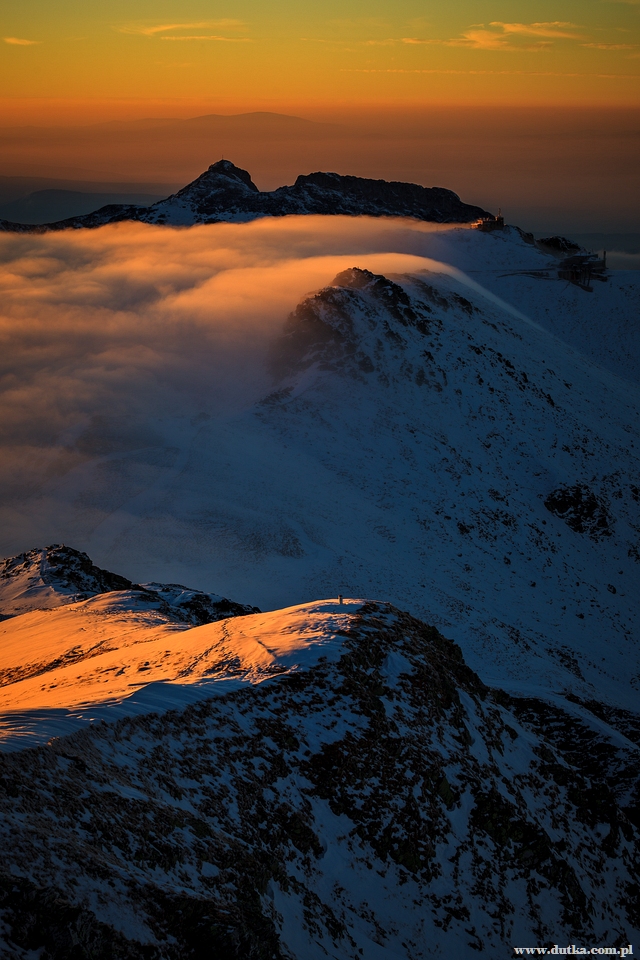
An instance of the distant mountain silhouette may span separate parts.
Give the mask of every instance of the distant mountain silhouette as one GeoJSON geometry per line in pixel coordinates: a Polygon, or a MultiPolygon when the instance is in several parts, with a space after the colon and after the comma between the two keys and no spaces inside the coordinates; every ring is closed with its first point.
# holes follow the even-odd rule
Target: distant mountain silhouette
{"type": "Polygon", "coordinates": [[[58,189],[38,190],[4,204],[0,205],[0,218],[13,222],[25,224],[46,224],[73,217],[86,215],[108,204],[119,204],[148,206],[164,197],[164,192],[146,193],[142,191],[131,193],[115,190],[98,192],[58,189]]]}
{"type": "Polygon", "coordinates": [[[0,219],[0,230],[12,232],[45,232],[51,230],[91,228],[118,221],[132,221],[173,225],[189,225],[222,221],[243,222],[266,216],[301,214],[389,216],[401,216],[436,223],[465,223],[490,214],[478,206],[466,204],[452,191],[438,187],[427,188],[416,184],[345,176],[335,173],[318,172],[299,176],[292,186],[284,186],[272,191],[260,191],[253,182],[249,173],[227,160],[220,160],[192,182],[176,193],[148,207],[142,207],[131,204],[109,204],[92,213],[42,225],[24,225],[0,219]]]}

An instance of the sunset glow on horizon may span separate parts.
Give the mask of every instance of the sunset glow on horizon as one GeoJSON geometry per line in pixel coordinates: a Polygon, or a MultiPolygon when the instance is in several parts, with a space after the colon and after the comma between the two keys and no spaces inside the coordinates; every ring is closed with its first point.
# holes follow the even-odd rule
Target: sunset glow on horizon
{"type": "Polygon", "coordinates": [[[330,111],[351,105],[398,104],[435,106],[446,103],[636,105],[640,97],[640,4],[631,0],[558,0],[554,2],[465,0],[449,6],[406,0],[400,2],[299,4],[278,0],[266,4],[248,0],[232,5],[199,1],[151,3],[146,0],[79,7],[67,0],[53,6],[38,1],[6,7],[0,20],[2,41],[0,123],[64,122],[155,116],[192,116],[202,113],[231,113],[249,110],[330,111]]]}

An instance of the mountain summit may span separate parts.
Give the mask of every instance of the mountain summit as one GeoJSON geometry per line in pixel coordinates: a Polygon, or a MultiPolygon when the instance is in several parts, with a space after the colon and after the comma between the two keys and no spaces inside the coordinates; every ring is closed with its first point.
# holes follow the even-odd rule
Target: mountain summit
{"type": "Polygon", "coordinates": [[[249,173],[223,158],[175,194],[148,207],[112,204],[86,215],[37,226],[0,221],[0,230],[12,232],[41,232],[71,228],[96,227],[119,221],[132,221],[173,225],[189,225],[224,221],[241,222],[269,216],[316,214],[337,215],[399,216],[440,223],[466,223],[491,214],[479,207],[462,202],[455,192],[439,187],[426,188],[417,184],[346,176],[335,173],[318,172],[299,176],[293,186],[284,186],[272,191],[260,191],[253,182],[249,173]]]}

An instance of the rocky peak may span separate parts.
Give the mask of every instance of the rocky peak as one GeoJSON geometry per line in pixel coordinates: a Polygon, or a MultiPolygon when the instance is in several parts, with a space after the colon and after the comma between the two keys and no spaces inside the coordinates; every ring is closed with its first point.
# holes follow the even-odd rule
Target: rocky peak
{"type": "Polygon", "coordinates": [[[562,257],[577,253],[582,249],[580,245],[564,237],[558,236],[550,236],[552,237],[541,238],[535,241],[538,247],[544,251],[554,254],[555,256],[562,257]]]}
{"type": "Polygon", "coordinates": [[[319,171],[306,175],[299,175],[296,179],[294,186],[298,187],[315,186],[324,189],[340,189],[343,185],[345,178],[339,174],[331,172],[323,172],[319,171]]]}
{"type": "Polygon", "coordinates": [[[222,159],[211,165],[203,176],[214,174],[218,176],[222,176],[228,179],[241,182],[248,187],[254,192],[259,193],[258,187],[254,184],[248,171],[238,167],[229,160],[222,159]]]}
{"type": "MultiPolygon", "coordinates": [[[[353,267],[339,273],[330,285],[302,301],[290,315],[284,327],[283,334],[272,346],[272,368],[277,377],[283,377],[308,368],[315,363],[322,369],[335,369],[359,379],[376,371],[385,371],[385,382],[393,378],[398,363],[402,364],[407,344],[406,336],[411,329],[420,340],[434,326],[439,326],[440,322],[429,303],[420,296],[411,297],[400,284],[388,278],[357,267],[353,267]]],[[[442,298],[447,310],[450,303],[442,298]]]]}
{"type": "Polygon", "coordinates": [[[333,281],[333,285],[365,292],[388,311],[392,317],[404,326],[415,325],[418,319],[418,315],[412,305],[410,297],[402,287],[397,283],[383,275],[376,275],[365,269],[355,267],[339,273],[333,281]]]}
{"type": "Polygon", "coordinates": [[[425,187],[418,184],[359,177],[328,172],[316,172],[299,176],[292,188],[280,188],[313,204],[314,208],[308,212],[328,212],[379,216],[383,215],[404,216],[435,222],[464,222],[472,219],[472,210],[478,210],[477,216],[484,216],[480,209],[463,203],[455,192],[441,187],[425,187]],[[334,204],[335,210],[325,208],[327,204],[334,204]]]}
{"type": "Polygon", "coordinates": [[[52,609],[103,594],[119,591],[135,591],[138,604],[142,601],[175,621],[199,625],[230,617],[257,612],[257,607],[240,604],[218,595],[190,589],[180,584],[163,584],[157,583],[135,584],[127,578],[96,566],[87,554],[62,544],[54,544],[44,548],[38,548],[0,561],[0,620],[36,610],[52,609]]]}
{"type": "MultiPolygon", "coordinates": [[[[202,209],[207,200],[220,204],[222,195],[223,202],[235,201],[239,198],[248,198],[255,194],[259,193],[248,172],[234,165],[231,161],[221,160],[211,166],[202,174],[175,194],[175,198],[195,202],[198,210],[202,209]]],[[[164,201],[153,206],[157,208],[168,201],[164,201]]]]}
{"type": "Polygon", "coordinates": [[[44,548],[36,548],[0,562],[0,616],[4,617],[16,615],[34,609],[46,609],[77,601],[106,592],[129,589],[134,585],[128,579],[98,567],[91,561],[87,554],[61,544],[54,544],[44,548]]]}
{"type": "Polygon", "coordinates": [[[345,270],[336,275],[331,285],[347,288],[362,290],[370,286],[377,277],[371,271],[357,267],[353,267],[345,270]]]}

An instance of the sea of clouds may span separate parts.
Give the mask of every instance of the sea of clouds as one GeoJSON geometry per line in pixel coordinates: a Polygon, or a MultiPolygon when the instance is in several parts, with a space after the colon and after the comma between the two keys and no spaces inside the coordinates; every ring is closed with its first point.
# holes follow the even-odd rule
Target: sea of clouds
{"type": "MultiPolygon", "coordinates": [[[[525,322],[532,322],[476,283],[472,272],[478,265],[495,274],[491,245],[473,230],[404,220],[339,217],[267,218],[243,225],[226,223],[177,228],[123,222],[98,229],[27,234],[0,233],[0,555],[8,555],[61,537],[95,549],[88,532],[100,525],[116,501],[124,503],[134,490],[148,488],[164,470],[182,470],[176,450],[188,448],[184,425],[199,420],[230,421],[275,389],[265,359],[270,342],[280,335],[287,317],[304,296],[332,282],[336,274],[353,265],[388,275],[429,271],[466,285],[525,322]],[[98,482],[88,466],[103,458],[121,458],[143,448],[156,451],[152,465],[131,467],[117,499],[111,478],[102,481],[99,510],[88,495],[98,482]]],[[[528,263],[530,247],[514,253],[528,263]]]]}
{"type": "Polygon", "coordinates": [[[268,344],[281,330],[286,317],[304,295],[331,282],[338,272],[354,265],[380,272],[413,272],[424,267],[447,272],[451,269],[423,256],[429,236],[444,229],[410,222],[342,218],[300,217],[241,224],[218,224],[179,229],[127,223],[97,229],[38,234],[0,234],[0,492],[4,528],[18,527],[0,548],[3,553],[20,545],[21,504],[35,496],[44,484],[77,468],[85,457],[112,449],[140,446],[148,418],[231,415],[249,407],[273,387],[264,360],[268,344]]]}

